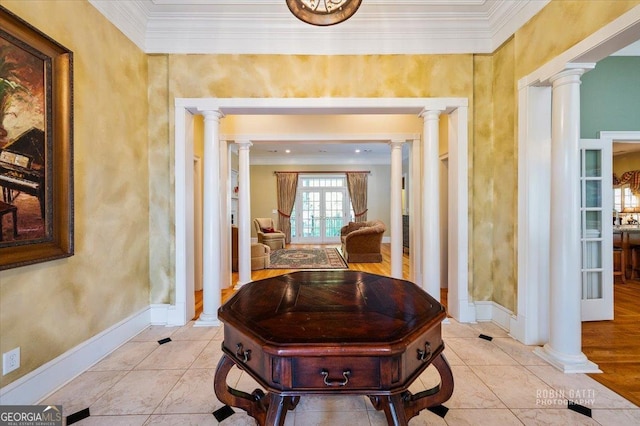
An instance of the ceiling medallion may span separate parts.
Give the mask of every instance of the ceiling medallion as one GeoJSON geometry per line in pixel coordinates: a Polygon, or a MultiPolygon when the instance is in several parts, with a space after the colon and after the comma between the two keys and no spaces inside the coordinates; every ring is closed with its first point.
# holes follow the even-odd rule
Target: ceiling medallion
{"type": "Polygon", "coordinates": [[[290,10],[296,17],[305,22],[313,25],[322,26],[327,26],[336,24],[345,21],[355,14],[360,5],[362,0],[285,0],[290,10]]]}

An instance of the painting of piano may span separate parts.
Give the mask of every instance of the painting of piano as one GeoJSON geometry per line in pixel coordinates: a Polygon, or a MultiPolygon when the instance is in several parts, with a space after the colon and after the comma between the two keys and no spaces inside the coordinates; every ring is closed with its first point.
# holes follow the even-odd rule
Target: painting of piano
{"type": "Polygon", "coordinates": [[[0,270],[67,257],[73,255],[73,188],[72,121],[73,106],[72,89],[72,52],[59,44],[12,13],[0,6],[0,270]]]}
{"type": "Polygon", "coordinates": [[[14,234],[8,224],[3,221],[0,242],[8,241],[12,238],[18,240],[31,240],[45,238],[51,229],[46,229],[44,220],[46,211],[45,204],[45,178],[44,131],[36,128],[31,128],[16,139],[0,149],[0,186],[2,190],[2,202],[16,206],[19,220],[17,227],[18,232],[14,234]]]}

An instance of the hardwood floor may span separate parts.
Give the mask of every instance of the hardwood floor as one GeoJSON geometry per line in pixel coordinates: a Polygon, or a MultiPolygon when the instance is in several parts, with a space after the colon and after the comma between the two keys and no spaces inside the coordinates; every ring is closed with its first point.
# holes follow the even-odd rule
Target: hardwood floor
{"type": "MultiPolygon", "coordinates": [[[[588,358],[599,366],[603,373],[589,375],[595,380],[618,393],[640,407],[640,330],[640,281],[627,280],[626,284],[616,283],[614,287],[614,321],[583,322],[582,333],[583,351],[588,358]]],[[[383,263],[369,263],[349,264],[350,269],[385,275],[390,272],[390,244],[382,244],[383,263]]],[[[294,271],[292,270],[265,269],[251,272],[253,281],[294,271]]],[[[233,272],[229,288],[222,290],[222,303],[226,302],[233,294],[231,283],[237,282],[238,274],[233,272]]],[[[196,292],[196,319],[202,310],[202,292],[196,292]]],[[[406,254],[403,258],[403,275],[407,280],[409,276],[409,259],[406,254]]],[[[442,289],[441,300],[446,305],[447,296],[446,289],[442,289]]],[[[328,246],[298,245],[291,245],[291,247],[307,248],[328,246]]]]}
{"type": "Polygon", "coordinates": [[[603,372],[602,374],[589,374],[593,379],[615,391],[640,407],[640,281],[627,280],[626,284],[618,283],[614,284],[614,321],[583,322],[582,331],[582,343],[583,353],[592,361],[596,363],[603,372]]]}

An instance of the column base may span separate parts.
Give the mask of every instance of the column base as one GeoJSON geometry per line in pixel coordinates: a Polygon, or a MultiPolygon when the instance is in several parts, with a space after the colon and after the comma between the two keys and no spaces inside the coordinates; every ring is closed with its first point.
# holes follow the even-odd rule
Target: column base
{"type": "Polygon", "coordinates": [[[238,290],[245,285],[253,281],[250,280],[245,282],[243,282],[239,280],[234,286],[233,289],[237,291],[238,290]]]}
{"type": "Polygon", "coordinates": [[[205,327],[220,326],[221,324],[222,323],[218,320],[217,315],[214,315],[202,313],[199,317],[194,323],[194,327],[205,327]]]}
{"type": "Polygon", "coordinates": [[[598,367],[598,365],[588,360],[586,356],[582,353],[579,355],[569,355],[561,353],[551,348],[548,343],[541,347],[535,348],[533,352],[535,354],[556,368],[565,373],[603,373],[598,367]]]}

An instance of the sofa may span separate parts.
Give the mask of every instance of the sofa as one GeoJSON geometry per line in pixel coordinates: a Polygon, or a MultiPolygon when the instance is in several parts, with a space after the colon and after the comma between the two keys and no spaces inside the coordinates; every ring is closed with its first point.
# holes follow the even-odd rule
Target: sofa
{"type": "MultiPolygon", "coordinates": [[[[252,243],[250,251],[251,259],[251,270],[267,269],[270,265],[270,255],[271,250],[269,246],[259,243],[252,243]]],[[[238,252],[238,229],[236,226],[232,226],[232,272],[238,272],[239,257],[238,252]]]]}
{"type": "Polygon", "coordinates": [[[383,222],[379,220],[364,222],[351,222],[341,228],[341,247],[343,256],[348,263],[377,263],[382,262],[381,247],[382,238],[386,228],[383,222]]]}
{"type": "Polygon", "coordinates": [[[285,247],[285,235],[283,232],[276,229],[273,220],[270,218],[254,218],[254,226],[256,231],[258,243],[264,244],[268,246],[273,250],[284,249],[285,247]]]}

